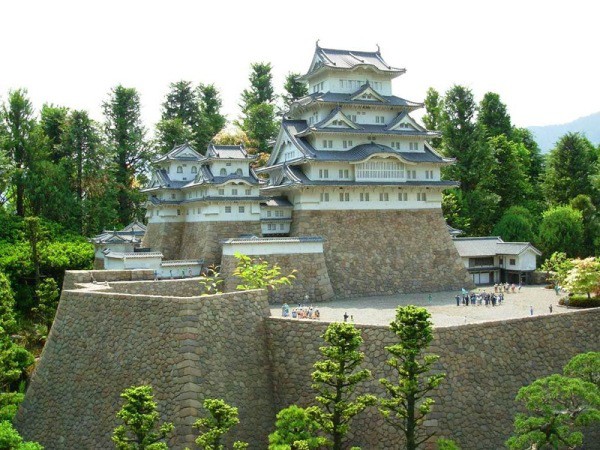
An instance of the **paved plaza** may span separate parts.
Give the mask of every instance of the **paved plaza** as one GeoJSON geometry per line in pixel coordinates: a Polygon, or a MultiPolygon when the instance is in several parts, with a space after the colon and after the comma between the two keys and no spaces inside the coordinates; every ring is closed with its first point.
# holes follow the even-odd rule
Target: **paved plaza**
{"type": "MultiPolygon", "coordinates": [[[[441,327],[527,317],[531,315],[531,307],[534,315],[541,315],[550,314],[549,308],[552,304],[552,314],[560,314],[572,310],[558,305],[559,298],[553,290],[538,286],[523,286],[520,292],[505,294],[505,299],[502,305],[496,306],[456,306],[455,296],[461,292],[456,291],[415,294],[400,294],[392,296],[378,296],[336,300],[312,305],[320,311],[320,321],[342,321],[345,313],[349,316],[348,320],[359,324],[382,325],[388,324],[395,318],[395,308],[400,305],[414,305],[427,307],[431,314],[434,326],[441,327]]],[[[282,316],[281,306],[273,306],[270,313],[277,318],[282,316]]],[[[482,287],[474,291],[493,291],[493,287],[482,287]]],[[[289,304],[290,308],[295,308],[298,304],[289,304]]]]}

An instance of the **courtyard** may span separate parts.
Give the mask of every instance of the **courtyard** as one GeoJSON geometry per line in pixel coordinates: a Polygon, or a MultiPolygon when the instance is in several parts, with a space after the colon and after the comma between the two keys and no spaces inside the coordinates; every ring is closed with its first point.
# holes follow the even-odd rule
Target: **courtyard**
{"type": "MultiPolygon", "coordinates": [[[[313,308],[319,310],[321,321],[343,321],[345,313],[348,317],[347,320],[358,324],[375,325],[387,325],[394,319],[396,307],[411,304],[426,307],[431,314],[434,326],[441,327],[529,317],[533,308],[533,316],[552,314],[559,314],[574,310],[558,305],[559,298],[567,294],[556,295],[554,291],[540,286],[523,286],[520,292],[506,293],[502,304],[497,306],[456,306],[455,296],[461,291],[453,291],[411,294],[401,294],[390,296],[377,296],[346,299],[339,299],[324,303],[312,304],[313,308]],[[549,311],[552,304],[552,312],[549,311]]],[[[282,312],[281,306],[272,305],[271,314],[275,317],[282,317],[282,312]]],[[[477,288],[475,292],[493,292],[493,286],[477,288]]],[[[299,305],[289,304],[291,309],[299,305]]],[[[311,320],[309,319],[293,319],[297,320],[311,320]]]]}

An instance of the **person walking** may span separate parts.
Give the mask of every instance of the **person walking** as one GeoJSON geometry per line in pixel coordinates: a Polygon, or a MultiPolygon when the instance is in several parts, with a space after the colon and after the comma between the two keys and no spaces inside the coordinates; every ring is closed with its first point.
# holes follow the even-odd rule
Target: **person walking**
{"type": "Polygon", "coordinates": [[[344,322],[347,322],[348,317],[349,317],[346,311],[343,316],[344,322]]]}
{"type": "Polygon", "coordinates": [[[460,302],[461,298],[459,294],[457,294],[455,298],[456,300],[456,305],[459,306],[460,306],[460,302]]]}
{"type": "Polygon", "coordinates": [[[553,307],[551,303],[549,306],[549,312],[552,313],[553,311],[553,307]]]}
{"type": "Polygon", "coordinates": [[[533,312],[533,307],[534,306],[530,305],[530,315],[533,316],[534,310],[533,312]]]}

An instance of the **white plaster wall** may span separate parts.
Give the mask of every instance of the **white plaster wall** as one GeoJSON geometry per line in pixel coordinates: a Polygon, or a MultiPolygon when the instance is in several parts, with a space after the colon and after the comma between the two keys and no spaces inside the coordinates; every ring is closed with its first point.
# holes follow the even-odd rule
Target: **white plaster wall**
{"type": "Polygon", "coordinates": [[[537,266],[536,261],[536,255],[532,250],[528,249],[519,255],[515,256],[514,257],[516,265],[510,265],[509,263],[512,256],[505,257],[506,268],[510,270],[522,270],[524,271],[535,270],[537,266]]]}
{"type": "Polygon", "coordinates": [[[224,160],[222,161],[212,161],[210,164],[211,171],[214,176],[221,176],[221,169],[225,169],[227,175],[234,174],[238,169],[242,169],[242,176],[249,176],[249,167],[250,161],[244,160],[224,160]]]}
{"type": "Polygon", "coordinates": [[[260,256],[266,255],[289,254],[298,254],[323,253],[323,242],[248,242],[246,243],[237,243],[233,244],[227,243],[223,243],[223,255],[233,255],[237,252],[247,255],[260,256]]]}
{"type": "Polygon", "coordinates": [[[133,247],[134,248],[133,244],[95,244],[95,258],[100,259],[104,258],[103,250],[108,248],[114,252],[134,252],[133,247]]]}
{"type": "Polygon", "coordinates": [[[170,161],[169,175],[169,179],[177,181],[192,181],[195,177],[197,173],[192,173],[192,168],[195,167],[197,172],[200,166],[200,162],[188,161],[183,162],[181,161],[170,161]],[[183,173],[178,173],[176,169],[181,166],[183,173]]]}
{"type": "Polygon", "coordinates": [[[161,257],[150,257],[148,258],[125,258],[124,260],[120,259],[109,258],[105,258],[104,265],[106,270],[114,270],[137,269],[151,269],[155,270],[159,269],[161,262],[161,257]]]}

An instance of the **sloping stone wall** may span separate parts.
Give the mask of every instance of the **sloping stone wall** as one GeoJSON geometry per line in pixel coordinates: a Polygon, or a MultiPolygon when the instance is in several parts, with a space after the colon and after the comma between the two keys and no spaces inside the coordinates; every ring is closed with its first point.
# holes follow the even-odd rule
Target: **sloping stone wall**
{"type": "Polygon", "coordinates": [[[221,246],[220,241],[224,239],[237,237],[243,234],[252,234],[260,236],[261,232],[259,222],[242,221],[233,222],[192,222],[186,223],[183,232],[178,259],[204,259],[204,266],[213,265],[217,265],[221,263],[221,246]]]}
{"type": "MultiPolygon", "coordinates": [[[[304,303],[306,294],[309,298],[309,303],[330,300],[334,295],[323,253],[306,253],[285,255],[279,254],[260,256],[271,264],[276,264],[280,266],[283,275],[287,275],[296,269],[296,278],[291,286],[282,286],[273,291],[269,291],[269,303],[304,303]]],[[[228,292],[234,291],[241,280],[231,276],[237,265],[237,261],[234,256],[222,255],[221,273],[225,279],[224,290],[228,292]]]]}
{"type": "Polygon", "coordinates": [[[193,278],[151,281],[113,282],[109,283],[108,289],[112,292],[127,294],[162,296],[193,297],[201,294],[202,289],[199,283],[200,279],[198,276],[193,278]]]}
{"type": "Polygon", "coordinates": [[[185,259],[179,257],[180,253],[185,224],[182,222],[175,222],[173,223],[148,223],[147,229],[143,238],[141,246],[150,248],[154,251],[159,251],[163,254],[164,260],[185,259]]]}
{"type": "MultiPolygon", "coordinates": [[[[519,388],[540,377],[560,372],[569,359],[580,352],[599,351],[600,333],[600,309],[556,315],[547,315],[523,319],[434,329],[435,338],[430,351],[441,356],[437,369],[446,373],[447,377],[434,397],[436,402],[427,424],[441,437],[453,438],[464,449],[500,449],[512,430],[513,418],[518,409],[514,400],[519,388]]],[[[314,397],[310,376],[314,362],[320,357],[318,349],[323,343],[318,337],[324,333],[328,324],[271,318],[266,320],[274,384],[274,393],[277,411],[293,403],[308,406],[314,397]]],[[[388,357],[384,347],[395,343],[395,335],[385,327],[359,326],[364,340],[363,350],[366,355],[364,366],[372,370],[373,378],[361,391],[384,395],[378,379],[392,376],[385,362],[388,357]]],[[[352,443],[366,449],[393,449],[404,448],[398,432],[385,423],[375,408],[371,408],[354,421],[352,443]]],[[[586,449],[600,449],[600,428],[586,432],[586,449]]]]}
{"type": "Polygon", "coordinates": [[[84,291],[63,291],[56,318],[40,361],[16,419],[16,425],[26,439],[38,441],[48,450],[109,449],[114,447],[110,437],[118,422],[115,416],[122,403],[118,394],[131,385],[152,384],[162,419],[175,422],[176,435],[170,442],[170,449],[181,450],[185,445],[192,447],[196,431],[190,427],[202,414],[201,401],[208,397],[222,398],[239,408],[241,422],[226,441],[245,438],[253,443],[252,448],[266,448],[266,441],[274,416],[270,371],[265,342],[264,319],[269,313],[265,291],[250,291],[207,297],[176,297],[142,296],[84,291]]]}
{"type": "Polygon", "coordinates": [[[329,275],[336,297],[352,297],[368,295],[388,295],[396,293],[431,292],[472,287],[472,281],[462,263],[448,231],[440,209],[431,210],[375,211],[295,211],[291,229],[291,236],[317,235],[325,238],[324,249],[329,275]]]}
{"type": "Polygon", "coordinates": [[[139,269],[135,270],[66,270],[62,288],[66,290],[76,289],[78,284],[92,283],[94,281],[99,283],[110,282],[145,280],[152,280],[154,277],[154,271],[149,269],[139,269]]]}

